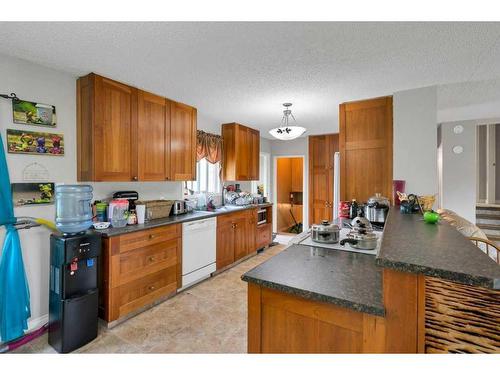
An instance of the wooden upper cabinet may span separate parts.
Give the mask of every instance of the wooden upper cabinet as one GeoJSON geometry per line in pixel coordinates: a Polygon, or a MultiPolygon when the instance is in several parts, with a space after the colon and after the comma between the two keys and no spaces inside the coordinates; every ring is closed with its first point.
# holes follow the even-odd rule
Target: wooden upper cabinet
{"type": "Polygon", "coordinates": [[[222,135],[224,140],[223,167],[223,181],[244,181],[259,180],[260,151],[260,133],[256,130],[236,123],[222,124],[222,135]]]}
{"type": "Polygon", "coordinates": [[[140,181],[159,181],[169,179],[170,159],[169,151],[170,143],[170,102],[164,98],[144,91],[139,91],[138,94],[138,154],[138,177],[140,181]]]}
{"type": "Polygon", "coordinates": [[[355,199],[362,203],[377,192],[387,197],[392,197],[393,153],[393,115],[392,96],[378,98],[341,104],[339,112],[340,127],[339,140],[340,148],[341,200],[348,200],[355,199]]]}
{"type": "Polygon", "coordinates": [[[78,181],[156,181],[175,180],[179,181],[195,179],[196,155],[196,122],[197,112],[195,108],[179,103],[91,73],[77,80],[77,153],[78,181]]]}
{"type": "Polygon", "coordinates": [[[176,102],[172,102],[171,107],[170,139],[171,139],[170,149],[171,165],[171,172],[172,180],[181,181],[196,179],[196,159],[197,113],[196,109],[184,104],[176,102]]]}
{"type": "Polygon", "coordinates": [[[132,181],[136,175],[134,134],[136,123],[137,99],[137,90],[121,83],[93,74],[79,79],[77,85],[77,127],[78,145],[77,149],[78,169],[78,181],[132,181]]]}
{"type": "Polygon", "coordinates": [[[323,220],[327,220],[331,221],[333,219],[334,169],[334,155],[339,149],[339,134],[326,134],[328,135],[309,136],[309,224],[318,224],[323,220]]]}
{"type": "Polygon", "coordinates": [[[260,132],[256,130],[248,128],[247,133],[248,140],[250,147],[250,157],[248,158],[249,170],[249,180],[260,180],[260,132]]]}

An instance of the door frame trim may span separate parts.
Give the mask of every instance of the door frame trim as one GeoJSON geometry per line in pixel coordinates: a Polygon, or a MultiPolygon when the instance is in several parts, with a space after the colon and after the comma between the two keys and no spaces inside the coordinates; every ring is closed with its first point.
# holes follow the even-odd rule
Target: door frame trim
{"type": "Polygon", "coordinates": [[[272,201],[273,205],[272,210],[273,214],[272,227],[273,232],[278,233],[277,206],[277,185],[278,187],[277,178],[277,163],[278,159],[287,158],[302,158],[303,178],[302,177],[303,193],[303,203],[302,212],[303,216],[302,220],[303,226],[303,231],[309,226],[307,212],[308,214],[308,190],[307,186],[308,176],[309,171],[306,167],[306,155],[302,154],[293,154],[289,155],[272,155],[273,175],[273,183],[272,190],[273,188],[272,201]]]}

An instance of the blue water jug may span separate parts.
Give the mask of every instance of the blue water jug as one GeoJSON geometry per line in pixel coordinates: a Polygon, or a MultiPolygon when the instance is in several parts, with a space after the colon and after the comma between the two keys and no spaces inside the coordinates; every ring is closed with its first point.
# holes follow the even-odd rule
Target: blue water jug
{"type": "Polygon", "coordinates": [[[92,226],[92,208],[91,204],[93,195],[92,193],[93,189],[90,185],[56,185],[55,190],[56,218],[55,220],[57,229],[63,233],[68,234],[74,234],[82,232],[88,229],[92,226]]]}

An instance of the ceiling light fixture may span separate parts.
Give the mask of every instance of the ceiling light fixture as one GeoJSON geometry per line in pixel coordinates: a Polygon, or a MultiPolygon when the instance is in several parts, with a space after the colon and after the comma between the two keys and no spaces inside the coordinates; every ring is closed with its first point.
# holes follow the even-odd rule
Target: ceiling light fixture
{"type": "Polygon", "coordinates": [[[282,126],[271,130],[269,132],[272,136],[280,140],[291,140],[300,137],[306,130],[304,127],[289,125],[289,118],[291,117],[295,123],[296,121],[289,107],[292,107],[292,103],[282,103],[286,110],[283,110],[282,126]]]}

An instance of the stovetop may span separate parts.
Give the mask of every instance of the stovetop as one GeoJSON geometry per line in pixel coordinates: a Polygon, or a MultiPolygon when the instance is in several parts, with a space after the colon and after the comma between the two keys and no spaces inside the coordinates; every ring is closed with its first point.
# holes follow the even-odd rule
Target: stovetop
{"type": "Polygon", "coordinates": [[[348,237],[347,236],[351,229],[345,228],[340,229],[340,238],[338,243],[326,243],[316,242],[311,239],[310,234],[310,230],[306,232],[301,235],[296,236],[292,242],[293,243],[301,245],[319,247],[333,250],[346,251],[365,254],[372,255],[374,256],[378,254],[380,247],[383,231],[374,231],[378,238],[378,242],[376,248],[372,250],[363,250],[352,247],[350,244],[345,244],[345,246],[341,246],[339,242],[343,239],[348,237]]]}

